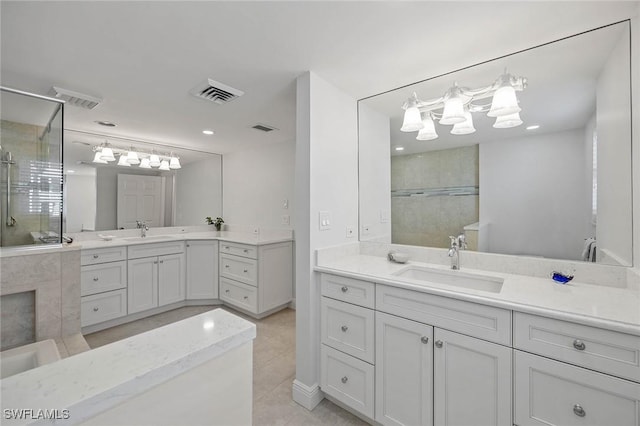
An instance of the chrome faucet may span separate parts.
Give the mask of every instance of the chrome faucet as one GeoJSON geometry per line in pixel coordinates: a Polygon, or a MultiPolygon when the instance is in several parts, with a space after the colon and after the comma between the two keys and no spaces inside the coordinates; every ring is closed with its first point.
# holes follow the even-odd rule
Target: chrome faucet
{"type": "Polygon", "coordinates": [[[465,236],[462,232],[456,237],[450,235],[450,248],[447,255],[451,258],[451,269],[456,270],[460,270],[460,264],[459,251],[466,249],[467,246],[465,236]]]}
{"type": "Polygon", "coordinates": [[[146,236],[146,231],[150,230],[149,229],[149,228],[144,221],[136,221],[136,225],[141,231],[141,238],[145,238],[146,236]]]}

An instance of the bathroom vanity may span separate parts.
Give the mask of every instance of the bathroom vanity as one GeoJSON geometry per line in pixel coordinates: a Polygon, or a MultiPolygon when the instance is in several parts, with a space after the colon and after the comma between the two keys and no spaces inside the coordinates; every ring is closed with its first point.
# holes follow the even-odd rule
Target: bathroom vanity
{"type": "Polygon", "coordinates": [[[291,302],[293,289],[292,244],[290,236],[285,235],[257,236],[240,233],[188,232],[165,233],[145,237],[117,236],[109,241],[90,239],[75,243],[81,245],[81,283],[82,287],[81,318],[83,332],[88,333],[179,307],[192,304],[225,304],[257,318],[263,317],[287,306],[291,302]]]}
{"type": "Polygon", "coordinates": [[[371,422],[387,425],[550,425],[582,424],[587,425],[638,425],[640,421],[640,299],[637,289],[608,287],[576,283],[564,286],[547,279],[476,270],[450,271],[446,266],[412,262],[407,265],[392,264],[382,257],[354,254],[319,261],[316,270],[321,273],[321,365],[320,386],[325,395],[371,422]],[[488,281],[496,283],[495,287],[478,289],[473,284],[488,281]],[[421,276],[414,270],[422,270],[427,275],[421,276]]]}

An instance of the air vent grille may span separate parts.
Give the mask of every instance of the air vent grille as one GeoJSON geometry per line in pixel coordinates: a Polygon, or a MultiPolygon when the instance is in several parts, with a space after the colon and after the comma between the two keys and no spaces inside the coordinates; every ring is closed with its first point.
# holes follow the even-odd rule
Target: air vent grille
{"type": "Polygon", "coordinates": [[[211,79],[208,79],[189,91],[192,95],[205,100],[213,102],[219,105],[229,102],[245,94],[244,92],[219,82],[211,79]]]}
{"type": "Polygon", "coordinates": [[[278,129],[274,127],[258,123],[251,128],[258,130],[265,132],[270,132],[278,129]]]}
{"type": "Polygon", "coordinates": [[[66,105],[71,105],[82,108],[89,109],[93,109],[101,103],[103,99],[70,90],[57,87],[53,86],[49,92],[49,95],[58,99],[64,100],[66,105]]]}

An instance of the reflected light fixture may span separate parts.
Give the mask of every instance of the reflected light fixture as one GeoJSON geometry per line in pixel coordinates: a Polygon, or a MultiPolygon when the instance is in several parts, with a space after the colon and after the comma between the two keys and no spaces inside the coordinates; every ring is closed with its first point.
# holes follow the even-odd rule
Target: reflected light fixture
{"type": "Polygon", "coordinates": [[[127,155],[121,154],[118,161],[117,165],[120,166],[130,167],[131,165],[127,160],[127,155]]]}
{"type": "Polygon", "coordinates": [[[169,164],[170,169],[180,169],[181,167],[180,163],[178,158],[172,156],[169,164]]]}
{"type": "Polygon", "coordinates": [[[169,167],[169,162],[166,160],[162,160],[160,166],[159,165],[159,170],[168,171],[172,170],[169,167]]]}
{"type": "Polygon", "coordinates": [[[395,147],[395,150],[398,151],[403,151],[404,149],[404,147],[400,146],[395,147]]]}
{"type": "Polygon", "coordinates": [[[140,164],[140,160],[138,156],[138,153],[131,148],[127,153],[127,162],[128,162],[133,165],[135,165],[140,164]]]}
{"type": "Polygon", "coordinates": [[[214,131],[212,130],[203,130],[202,133],[206,135],[213,135],[214,133],[214,131]]]}
{"type": "Polygon", "coordinates": [[[115,158],[113,152],[111,148],[107,146],[107,145],[106,141],[100,153],[101,152],[100,158],[103,160],[108,162],[115,161],[115,158]]]}
{"type": "Polygon", "coordinates": [[[148,158],[143,158],[141,159],[139,167],[141,168],[150,169],[151,167],[150,163],[150,159],[148,158]]]}
{"type": "Polygon", "coordinates": [[[149,158],[149,165],[152,167],[159,167],[161,163],[161,162],[158,155],[154,153],[152,153],[149,158]]]}
{"type": "Polygon", "coordinates": [[[101,158],[102,154],[100,150],[99,150],[97,151],[96,151],[94,156],[93,163],[102,164],[107,164],[109,163],[101,158]]]}
{"type": "Polygon", "coordinates": [[[419,100],[415,91],[401,107],[405,110],[403,124],[400,130],[404,132],[419,131],[417,140],[431,140],[437,137],[435,126],[431,127],[436,120],[442,125],[454,125],[450,134],[459,135],[471,134],[475,132],[472,115],[479,112],[485,113],[490,117],[496,117],[493,128],[509,128],[521,125],[522,121],[519,115],[521,109],[518,103],[517,92],[523,91],[527,86],[527,79],[523,77],[517,77],[504,71],[492,84],[478,88],[471,88],[458,86],[457,81],[443,96],[425,101],[419,100]],[[491,97],[491,103],[486,101],[491,97]]]}

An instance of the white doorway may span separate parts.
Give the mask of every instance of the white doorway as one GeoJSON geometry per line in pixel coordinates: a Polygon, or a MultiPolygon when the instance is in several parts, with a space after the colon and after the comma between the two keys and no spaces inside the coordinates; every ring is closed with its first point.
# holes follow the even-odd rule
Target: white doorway
{"type": "Polygon", "coordinates": [[[136,222],[141,221],[145,222],[147,226],[164,226],[164,177],[139,175],[118,174],[117,205],[117,225],[118,229],[127,229],[136,228],[136,222]]]}

